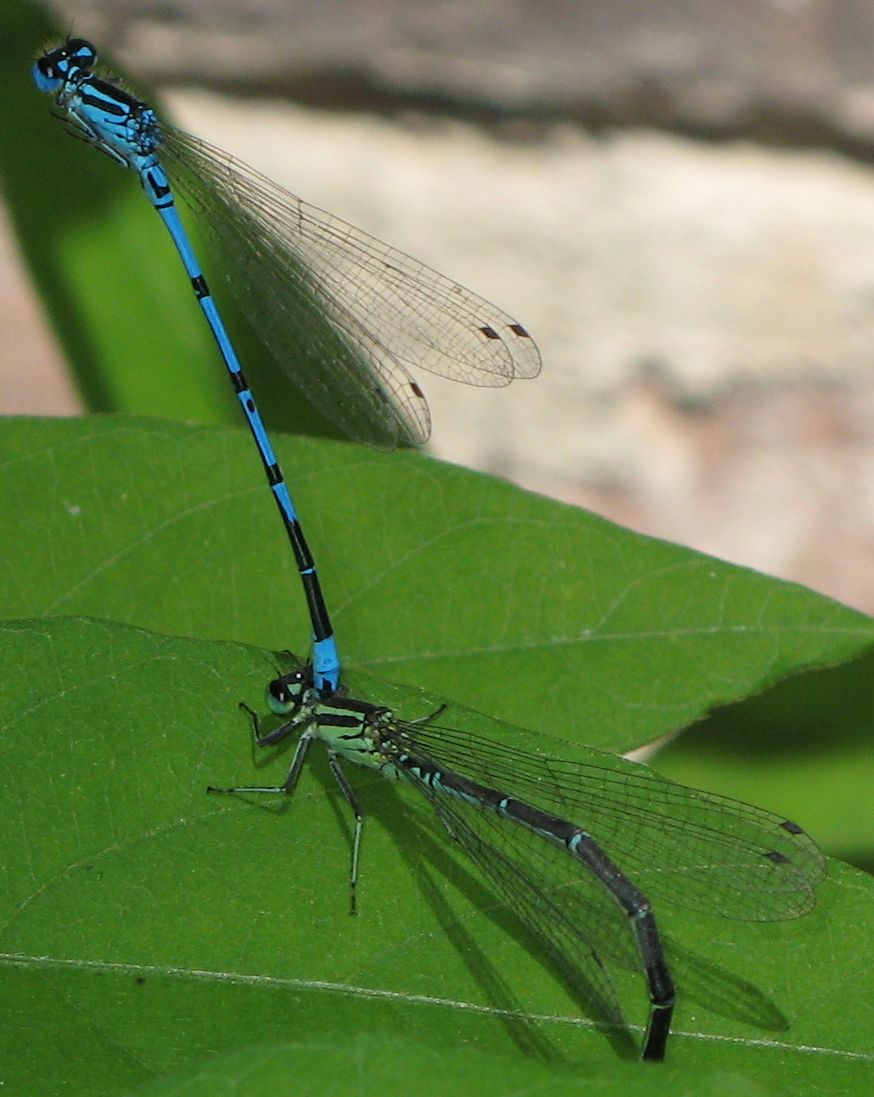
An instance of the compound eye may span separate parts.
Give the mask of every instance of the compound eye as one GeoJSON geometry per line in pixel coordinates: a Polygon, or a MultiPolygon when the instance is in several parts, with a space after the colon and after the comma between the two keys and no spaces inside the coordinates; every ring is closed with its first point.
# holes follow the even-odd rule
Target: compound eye
{"type": "Polygon", "coordinates": [[[272,699],[280,703],[285,703],[291,698],[291,693],[286,682],[279,680],[269,683],[268,690],[272,699]]]}
{"type": "Polygon", "coordinates": [[[299,695],[293,692],[285,679],[275,679],[268,684],[266,694],[267,705],[273,713],[279,715],[285,715],[292,711],[299,702],[299,695]]]}
{"type": "Polygon", "coordinates": [[[32,75],[35,83],[39,90],[50,93],[56,92],[65,79],[67,64],[63,56],[63,50],[54,50],[35,61],[32,71],[32,75]]]}

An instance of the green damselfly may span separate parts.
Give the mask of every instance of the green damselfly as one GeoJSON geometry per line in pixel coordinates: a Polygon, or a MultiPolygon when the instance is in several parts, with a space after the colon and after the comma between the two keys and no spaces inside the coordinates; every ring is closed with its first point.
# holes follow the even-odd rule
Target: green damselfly
{"type": "Polygon", "coordinates": [[[244,705],[252,718],[256,744],[265,748],[295,734],[299,736],[288,773],[282,785],[209,788],[219,793],[292,793],[296,785],[310,744],[318,738],[326,746],[331,769],[354,814],[351,881],[354,912],[363,814],[342,765],[347,761],[412,785],[425,797],[448,835],[464,849],[509,907],[551,956],[573,968],[575,957],[586,955],[601,967],[606,959],[642,971],[651,1005],[641,1053],[646,1060],[664,1059],[676,994],[650,899],[749,922],[787,920],[812,910],[816,887],[826,875],[825,859],[811,838],[795,823],[771,812],[719,795],[675,784],[640,764],[589,748],[573,748],[582,758],[563,760],[440,723],[446,705],[413,719],[401,719],[392,708],[350,696],[342,689],[326,699],[313,690],[312,667],[300,663],[268,684],[267,699],[272,712],[283,719],[279,726],[263,735],[258,716],[244,705]]]}

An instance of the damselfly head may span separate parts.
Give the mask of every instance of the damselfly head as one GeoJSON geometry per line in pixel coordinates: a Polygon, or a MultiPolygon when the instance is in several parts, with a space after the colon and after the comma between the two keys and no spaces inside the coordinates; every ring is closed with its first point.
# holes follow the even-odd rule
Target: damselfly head
{"type": "Polygon", "coordinates": [[[277,715],[287,715],[301,706],[306,695],[313,685],[312,666],[308,664],[297,668],[273,680],[267,685],[266,698],[270,711],[277,715]]]}
{"type": "Polygon", "coordinates": [[[96,62],[97,54],[95,47],[86,40],[78,38],[69,38],[61,45],[46,50],[35,63],[32,70],[33,78],[40,91],[53,92],[75,72],[81,70],[90,70],[96,62]]]}

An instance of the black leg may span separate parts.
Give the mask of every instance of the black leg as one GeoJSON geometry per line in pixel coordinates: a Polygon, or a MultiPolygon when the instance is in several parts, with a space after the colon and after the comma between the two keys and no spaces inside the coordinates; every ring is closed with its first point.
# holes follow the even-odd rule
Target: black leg
{"type": "Polygon", "coordinates": [[[360,846],[363,822],[363,817],[359,801],[342,768],[338,757],[333,751],[329,751],[329,764],[336,780],[347,802],[352,810],[355,819],[352,849],[352,857],[350,883],[350,914],[357,915],[357,888],[360,846]]]}

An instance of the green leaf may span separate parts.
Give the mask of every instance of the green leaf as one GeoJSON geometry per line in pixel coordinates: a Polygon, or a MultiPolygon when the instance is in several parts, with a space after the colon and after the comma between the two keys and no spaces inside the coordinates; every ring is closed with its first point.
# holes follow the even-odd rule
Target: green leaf
{"type": "MultiPolygon", "coordinates": [[[[661,1068],[626,1061],[634,1047],[593,1027],[591,1017],[463,858],[450,847],[413,792],[364,772],[352,776],[367,815],[359,916],[348,915],[349,822],[322,755],[313,758],[290,802],[206,797],[208,782],[281,779],[290,758],[286,749],[251,761],[248,721],[235,707],[241,697],[256,705],[272,661],[254,648],[160,636],[108,622],[72,618],[9,623],[0,630],[0,659],[7,670],[2,697],[2,811],[7,833],[1,875],[5,1080],[11,1092],[44,1094],[72,1086],[79,1095],[125,1093],[159,1075],[178,1075],[150,1092],[199,1092],[210,1078],[238,1093],[331,1092],[331,1071],[354,1061],[365,1075],[359,1092],[429,1092],[436,1079],[490,1077],[486,1093],[518,1092],[513,1077],[558,1093],[591,1083],[605,1092],[675,1093],[681,1078],[695,1091],[764,1093],[868,1093],[874,1006],[862,973],[872,964],[874,880],[833,861],[814,913],[793,923],[749,925],[659,908],[681,994],[668,1064],[661,1068]]],[[[409,712],[437,702],[352,671],[349,688],[409,712]]],[[[640,978],[618,971],[615,985],[629,1021],[639,1025],[647,1010],[640,978]]],[[[447,717],[477,730],[495,722],[454,705],[447,717]]]]}
{"type": "Polygon", "coordinates": [[[872,710],[869,685],[874,678],[874,659],[870,653],[846,665],[796,676],[741,704],[722,709],[696,727],[693,734],[678,737],[658,757],[658,770],[675,779],[762,804],[790,806],[828,852],[874,872],[874,759],[871,748],[872,710]]]}
{"type": "MultiPolygon", "coordinates": [[[[633,1092],[641,1076],[668,1090],[693,1069],[697,1091],[756,1092],[855,1091],[871,1022],[861,980],[849,992],[834,971],[866,969],[871,880],[834,863],[815,915],[792,924],[746,926],[660,911],[682,995],[670,1063],[653,1074],[585,1024],[587,1015],[463,861],[458,861],[410,794],[364,774],[356,782],[368,814],[361,916],[347,915],[348,825],[322,759],[314,760],[293,803],[281,808],[207,800],[205,784],[253,779],[239,698],[256,705],[274,662],[253,650],[141,634],[110,623],[45,621],[9,629],[3,716],[9,852],[6,925],[8,1039],[39,1032],[21,1070],[38,1061],[87,1092],[123,1092],[154,1074],[214,1078],[205,1060],[217,1046],[244,1057],[265,1044],[264,1071],[373,1043],[370,1077],[385,1073],[378,1050],[386,1040],[405,1040],[413,1065],[469,1048],[496,1089],[524,1048],[524,1071],[547,1070],[550,1090],[567,1081],[553,1062],[558,1054],[586,1078],[633,1092]],[[548,1019],[533,1025],[516,1016],[519,1008],[548,1019]]],[[[384,703],[405,703],[392,687],[363,678],[361,667],[418,683],[565,739],[617,746],[633,745],[727,700],[755,693],[794,670],[847,660],[870,649],[871,621],[808,591],[629,533],[589,515],[413,454],[381,455],[339,444],[279,440],[319,562],[348,667],[347,680],[384,703]]],[[[88,613],[181,634],[305,648],[307,628],[294,571],[247,437],[242,433],[121,417],[0,423],[0,515],[8,531],[0,596],[3,615],[88,613]]],[[[851,666],[797,678],[808,717],[802,742],[813,775],[827,747],[840,742],[841,720],[823,738],[815,718],[838,699],[826,684],[851,666]]],[[[757,701],[767,751],[777,756],[778,724],[799,710],[788,683],[757,701]]],[[[618,993],[631,1022],[641,1023],[646,1009],[639,978],[619,972],[618,993]]],[[[872,707],[866,677],[841,683],[860,729],[872,707]]],[[[805,807],[774,787],[774,800],[750,796],[809,825],[805,807]]],[[[747,750],[746,780],[762,760],[747,750]]],[[[284,753],[263,776],[284,773],[284,753]]]]}
{"type": "MultiPolygon", "coordinates": [[[[413,453],[382,454],[339,443],[278,439],[277,447],[316,557],[346,664],[438,690],[502,718],[567,739],[625,749],[687,724],[719,705],[749,696],[798,670],[846,661],[872,648],[874,621],[810,591],[632,533],[591,514],[413,453]]],[[[0,456],[8,472],[0,484],[0,511],[16,534],[4,554],[0,612],[5,617],[66,614],[95,615],[170,633],[306,650],[308,629],[296,571],[247,434],[121,416],[74,421],[21,420],[0,424],[0,456]]]]}

